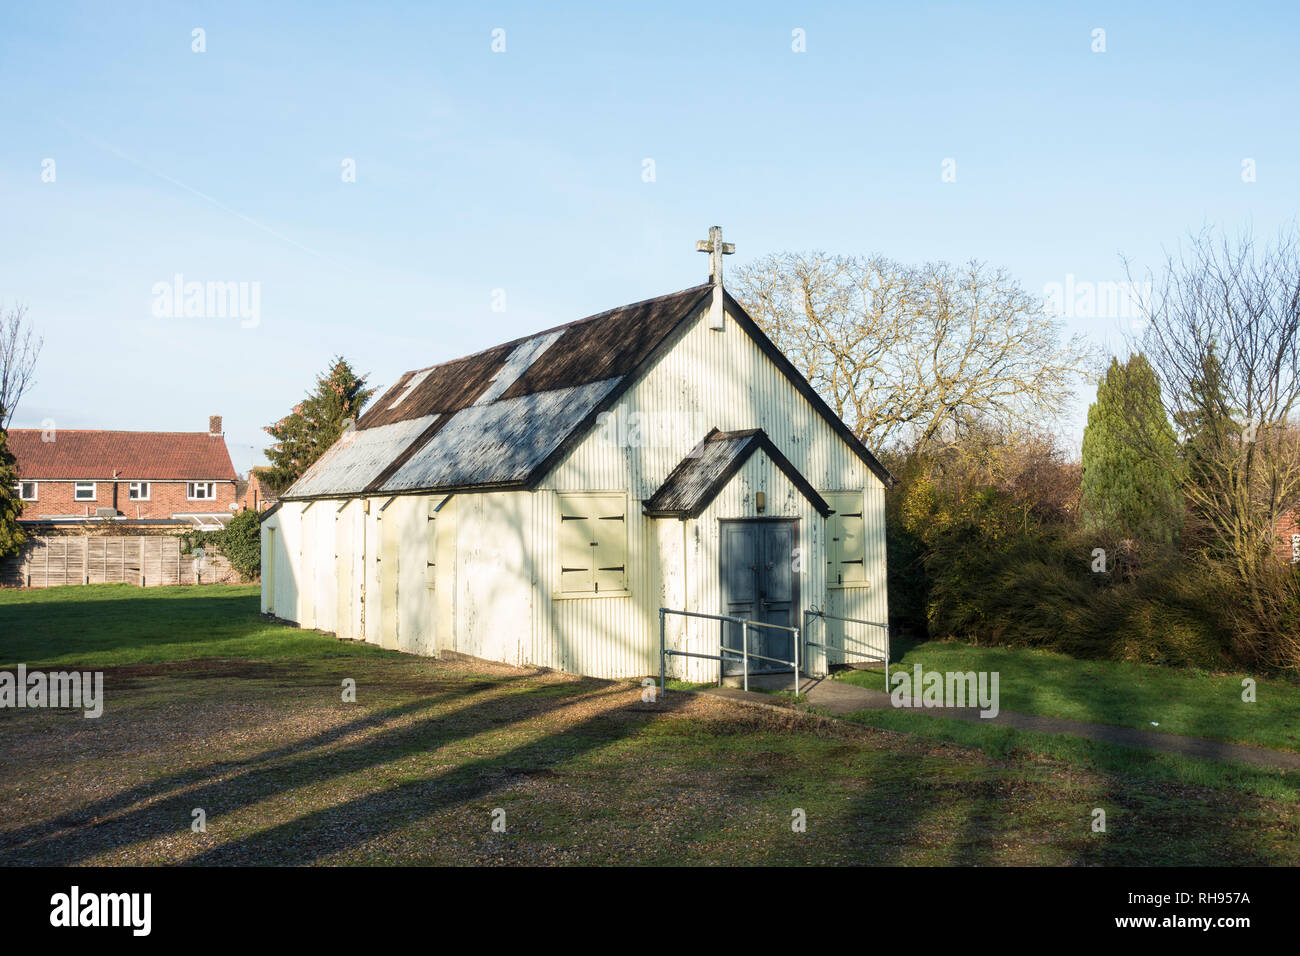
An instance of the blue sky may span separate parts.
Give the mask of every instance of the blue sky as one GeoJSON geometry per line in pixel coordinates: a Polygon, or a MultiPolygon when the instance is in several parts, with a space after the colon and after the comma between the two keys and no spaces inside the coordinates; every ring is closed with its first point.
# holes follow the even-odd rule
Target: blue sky
{"type": "MultiPolygon", "coordinates": [[[[1300,30],[1300,5],[1092,4],[810,4],[375,5],[219,2],[210,4],[6,4],[0,24],[0,302],[25,302],[45,339],[36,384],[17,411],[14,425],[197,430],[222,413],[236,467],[245,470],[266,441],[261,429],[298,400],[333,353],[342,353],[381,387],[402,373],[557,323],[703,281],[708,266],[692,245],[717,223],[739,249],[731,264],[781,249],[883,254],[906,261],[980,259],[1008,269],[1033,293],[1056,281],[1122,281],[1121,253],[1152,266],[1189,230],[1206,224],[1269,236],[1300,212],[1300,114],[1293,56],[1300,30]],[[155,285],[180,274],[188,281],[258,283],[261,310],[254,327],[235,318],[155,316],[155,285]],[[1254,160],[1257,181],[1242,182],[1242,160],[1254,160]],[[792,30],[805,31],[806,53],[792,51],[792,30]],[[1094,29],[1105,29],[1105,53],[1092,52],[1094,29]],[[956,182],[940,180],[947,159],[956,160],[956,182]],[[505,30],[505,53],[490,49],[496,28],[505,30]],[[193,52],[193,29],[203,29],[206,52],[193,52]],[[495,289],[505,290],[506,311],[492,311],[495,289]],[[645,158],[655,161],[655,182],[642,181],[645,158]],[[342,181],[346,159],[355,160],[356,182],[342,181]],[[54,159],[54,182],[42,181],[44,160],[54,159]]],[[[1124,318],[1074,316],[1068,325],[1106,347],[1120,347],[1124,318]]],[[[1081,396],[1066,432],[1076,440],[1088,397],[1081,396]]]]}

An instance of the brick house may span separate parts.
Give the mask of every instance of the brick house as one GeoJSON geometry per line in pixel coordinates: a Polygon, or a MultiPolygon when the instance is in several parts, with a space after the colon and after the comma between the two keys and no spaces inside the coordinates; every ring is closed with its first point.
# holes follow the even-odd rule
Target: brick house
{"type": "Polygon", "coordinates": [[[248,478],[237,483],[237,491],[240,510],[264,511],[274,505],[278,499],[253,468],[249,473],[248,478]]]}
{"type": "Polygon", "coordinates": [[[16,491],[23,502],[22,523],[86,521],[114,516],[124,522],[180,522],[210,527],[237,509],[236,474],[225,442],[221,416],[211,416],[206,432],[151,432],[74,429],[9,429],[8,436],[20,479],[16,491]]]}
{"type": "Polygon", "coordinates": [[[1300,511],[1295,511],[1283,516],[1279,521],[1275,541],[1275,552],[1280,559],[1291,564],[1300,564],[1300,511]]]}

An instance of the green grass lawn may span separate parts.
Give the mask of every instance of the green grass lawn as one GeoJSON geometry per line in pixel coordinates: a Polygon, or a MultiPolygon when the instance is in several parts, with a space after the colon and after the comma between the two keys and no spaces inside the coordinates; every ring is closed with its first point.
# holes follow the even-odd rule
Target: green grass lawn
{"type": "Polygon", "coordinates": [[[105,671],[105,711],[97,721],[54,710],[0,710],[0,864],[490,864],[494,863],[697,864],[1300,864],[1300,809],[1287,782],[1250,780],[1235,788],[1145,770],[1138,764],[1010,740],[1002,747],[937,740],[940,719],[912,733],[742,705],[707,695],[677,693],[648,704],[640,686],[473,662],[437,661],[354,644],[260,620],[255,589],[224,587],[157,589],[85,586],[0,594],[0,662],[92,667],[105,671]],[[1107,811],[1107,832],[1091,832],[1096,808],[1107,811]],[[343,681],[356,681],[357,702],[342,701],[343,681]],[[196,808],[206,813],[206,833],[190,828],[196,808]],[[805,833],[790,827],[798,812],[807,819],[805,833]],[[505,832],[492,829],[503,811],[505,832]]]}
{"type": "Polygon", "coordinates": [[[977,748],[994,760],[1020,759],[1061,761],[1074,767],[1156,784],[1173,784],[1243,792],[1292,803],[1300,802],[1300,774],[1238,763],[1214,761],[1140,749],[1066,735],[1038,733],[983,723],[938,717],[915,711],[873,710],[846,715],[844,719],[867,726],[887,729],[977,748]]]}
{"type": "MultiPolygon", "coordinates": [[[[998,671],[1001,709],[1178,734],[1300,752],[1300,684],[1248,674],[1215,674],[1127,662],[1086,661],[1047,651],[975,646],[953,641],[932,641],[912,646],[890,669],[909,669],[919,662],[924,671],[998,671]],[[1256,679],[1255,703],[1242,701],[1244,677],[1256,679]]],[[[845,672],[838,678],[865,687],[886,690],[883,670],[845,672]]]]}
{"type": "Polygon", "coordinates": [[[262,619],[259,614],[259,586],[206,585],[141,588],[126,584],[102,584],[26,590],[0,589],[0,667],[11,667],[21,662],[31,667],[73,664],[91,667],[215,658],[248,660],[347,657],[379,653],[376,648],[364,644],[322,640],[319,634],[287,627],[262,619]]]}

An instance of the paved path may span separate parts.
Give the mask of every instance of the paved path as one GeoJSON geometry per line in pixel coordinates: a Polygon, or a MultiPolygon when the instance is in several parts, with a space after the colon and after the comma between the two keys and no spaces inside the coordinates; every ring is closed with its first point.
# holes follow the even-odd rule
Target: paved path
{"type": "MultiPolygon", "coordinates": [[[[1114,725],[1093,723],[1003,710],[994,718],[980,718],[978,708],[916,708],[914,712],[934,716],[988,723],[1032,732],[1069,735],[1126,746],[1223,762],[1237,762],[1284,770],[1300,770],[1300,754],[1114,725]]],[[[800,688],[808,702],[827,714],[838,716],[858,711],[893,709],[888,693],[825,678],[804,677],[800,688]]],[[[774,701],[770,694],[727,687],[709,688],[703,691],[732,699],[772,705],[774,701]]],[[[785,675],[750,676],[750,685],[778,690],[792,690],[792,677],[785,675]]]]}

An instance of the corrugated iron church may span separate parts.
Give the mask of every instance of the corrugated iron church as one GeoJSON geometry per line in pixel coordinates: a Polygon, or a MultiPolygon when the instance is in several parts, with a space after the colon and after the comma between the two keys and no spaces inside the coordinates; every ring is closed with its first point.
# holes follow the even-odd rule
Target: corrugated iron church
{"type": "MultiPolygon", "coordinates": [[[[456,654],[611,678],[659,674],[660,607],[801,627],[805,609],[886,622],[884,492],[892,477],[722,286],[722,253],[733,251],[716,226],[697,247],[712,254],[709,283],[601,313],[456,360],[405,373],[285,494],[262,523],[262,610],[297,624],[418,654],[456,654]]],[[[717,656],[720,640],[740,646],[719,621],[668,615],[666,644],[681,651],[717,656]]],[[[749,652],[789,661],[792,637],[786,632],[750,629],[749,652]]],[[[843,647],[844,633],[828,620],[817,650],[800,663],[820,674],[843,647]]],[[[693,681],[717,678],[718,661],[673,656],[668,673],[693,681]]]]}

